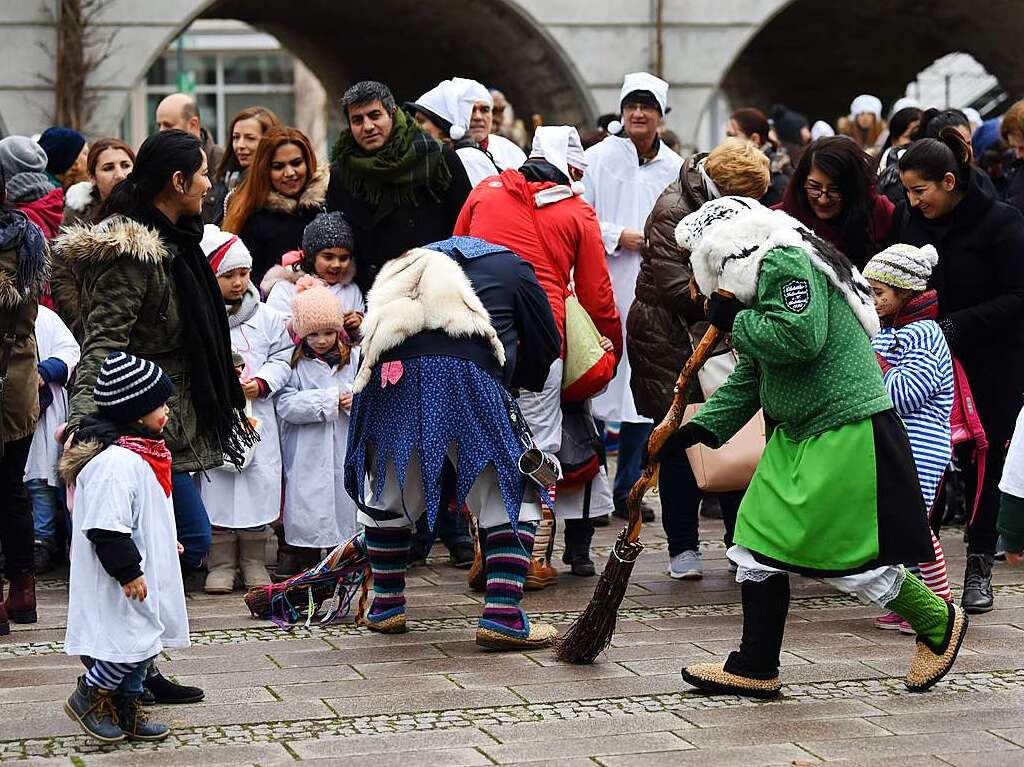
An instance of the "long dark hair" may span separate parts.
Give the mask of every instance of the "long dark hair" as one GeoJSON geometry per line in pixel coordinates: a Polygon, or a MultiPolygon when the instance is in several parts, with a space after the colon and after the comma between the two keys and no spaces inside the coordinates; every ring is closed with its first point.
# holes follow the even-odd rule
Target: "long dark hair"
{"type": "Polygon", "coordinates": [[[159,132],[148,137],[139,149],[132,172],[112,190],[104,204],[99,215],[100,219],[119,213],[133,218],[141,209],[151,205],[156,196],[162,191],[176,172],[180,172],[185,179],[187,189],[195,173],[203,166],[203,151],[199,139],[184,131],[173,129],[159,132]]]}
{"type": "Polygon", "coordinates": [[[971,148],[959,131],[952,127],[943,127],[936,138],[925,138],[914,142],[902,156],[899,161],[899,172],[914,171],[925,180],[936,182],[941,181],[947,173],[952,173],[956,181],[955,189],[963,191],[969,182],[971,171],[971,148]]]}
{"type": "Polygon", "coordinates": [[[970,130],[970,123],[966,115],[958,109],[939,110],[935,108],[929,108],[922,113],[918,126],[912,137],[915,140],[926,138],[937,139],[942,130],[949,128],[964,127],[970,130]]]}

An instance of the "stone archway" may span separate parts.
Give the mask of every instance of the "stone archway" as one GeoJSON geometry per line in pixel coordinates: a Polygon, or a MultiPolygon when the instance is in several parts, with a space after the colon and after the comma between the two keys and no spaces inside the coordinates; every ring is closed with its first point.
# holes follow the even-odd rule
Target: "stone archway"
{"type": "Polygon", "coordinates": [[[1024,74],[1015,58],[1024,32],[1024,7],[1013,0],[992,0],[980,14],[974,6],[955,0],[861,0],[850,4],[822,3],[817,0],[796,0],[785,5],[760,28],[739,51],[722,77],[720,86],[734,105],[754,105],[765,109],[780,101],[812,118],[832,119],[847,112],[851,97],[866,92],[880,96],[887,109],[919,71],[944,54],[959,50],[969,52],[1012,93],[1024,92],[1024,74]]]}

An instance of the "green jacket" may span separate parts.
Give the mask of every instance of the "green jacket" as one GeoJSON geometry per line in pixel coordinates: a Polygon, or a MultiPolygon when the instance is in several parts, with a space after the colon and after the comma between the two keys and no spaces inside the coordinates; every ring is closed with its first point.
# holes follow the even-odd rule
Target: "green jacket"
{"type": "Polygon", "coordinates": [[[74,285],[61,284],[54,287],[57,292],[78,294],[81,316],[74,322],[81,333],[82,355],[76,371],[70,404],[69,425],[76,426],[83,416],[94,413],[93,387],[104,358],[112,351],[123,350],[156,363],[167,373],[176,387],[169,402],[170,414],[163,436],[172,455],[174,472],[192,472],[220,466],[223,454],[215,425],[200,425],[192,401],[176,289],[170,274],[170,264],[175,255],[174,246],[164,241],[156,231],[131,219],[112,216],[94,227],[72,225],[53,242],[54,257],[65,261],[65,268],[53,276],[61,281],[73,280],[74,285]]]}
{"type": "Polygon", "coordinates": [[[693,422],[716,436],[715,448],[729,439],[762,407],[767,421],[785,427],[787,435],[796,442],[892,408],[870,340],[842,293],[812,264],[806,252],[798,247],[775,248],[764,255],[761,263],[754,306],[737,314],[731,340],[740,357],[735,371],[700,409],[693,422]]]}

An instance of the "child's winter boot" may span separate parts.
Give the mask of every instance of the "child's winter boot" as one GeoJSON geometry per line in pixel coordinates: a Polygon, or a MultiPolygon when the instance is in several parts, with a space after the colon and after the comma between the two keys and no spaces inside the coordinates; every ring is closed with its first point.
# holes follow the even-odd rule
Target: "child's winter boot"
{"type": "Polygon", "coordinates": [[[208,571],[205,582],[204,591],[209,594],[227,594],[233,591],[238,560],[238,537],[235,530],[215,529],[212,534],[212,538],[207,561],[208,571]]]}
{"type": "Polygon", "coordinates": [[[77,722],[87,734],[104,743],[115,743],[125,740],[125,735],[118,725],[118,716],[110,691],[87,685],[84,676],[80,676],[75,690],[64,704],[64,709],[68,716],[77,722]]]}
{"type": "Polygon", "coordinates": [[[166,725],[149,721],[148,714],[144,711],[141,701],[141,695],[115,695],[113,699],[118,715],[118,725],[127,740],[150,741],[162,741],[169,735],[169,729],[166,725]]]}

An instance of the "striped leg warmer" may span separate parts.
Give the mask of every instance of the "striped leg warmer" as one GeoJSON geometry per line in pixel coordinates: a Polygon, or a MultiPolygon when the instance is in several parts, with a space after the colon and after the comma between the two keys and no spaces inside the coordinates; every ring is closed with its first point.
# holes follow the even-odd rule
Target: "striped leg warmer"
{"type": "Polygon", "coordinates": [[[933,531],[931,535],[935,558],[933,562],[919,564],[920,575],[925,584],[938,596],[946,601],[951,601],[951,593],[948,580],[947,569],[941,544],[933,531]]]}
{"type": "Polygon", "coordinates": [[[511,636],[524,637],[529,635],[529,622],[525,613],[519,607],[523,593],[523,587],[530,560],[537,525],[533,522],[519,521],[517,533],[509,523],[488,529],[487,537],[486,564],[487,581],[484,610],[479,623],[481,627],[511,636]]]}
{"type": "Polygon", "coordinates": [[[369,620],[377,622],[405,613],[405,580],[412,534],[412,530],[408,528],[385,528],[366,526],[365,531],[365,538],[372,575],[374,596],[368,615],[369,620]]]}
{"type": "Polygon", "coordinates": [[[86,684],[91,687],[112,691],[116,690],[126,676],[142,663],[148,663],[148,661],[142,661],[122,663],[94,659],[93,663],[86,673],[85,678],[86,684]]]}

